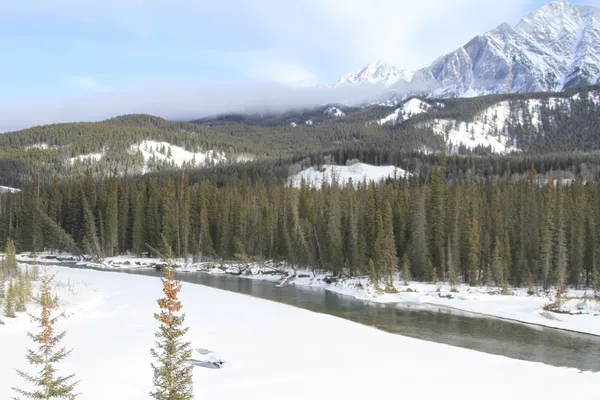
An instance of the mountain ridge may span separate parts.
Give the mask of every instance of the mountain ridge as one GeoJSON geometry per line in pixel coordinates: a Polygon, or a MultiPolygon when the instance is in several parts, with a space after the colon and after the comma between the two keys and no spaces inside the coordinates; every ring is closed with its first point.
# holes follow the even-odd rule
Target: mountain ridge
{"type": "MultiPolygon", "coordinates": [[[[515,26],[505,23],[476,36],[459,48],[434,60],[430,65],[415,71],[410,80],[398,78],[393,84],[385,84],[390,80],[385,76],[381,79],[376,75],[359,83],[384,83],[388,89],[379,96],[366,100],[364,104],[376,104],[395,105],[415,95],[427,98],[473,97],[491,94],[560,91],[573,87],[600,83],[600,8],[577,5],[564,1],[555,1],[525,15],[515,26]]],[[[386,66],[389,71],[402,69],[392,66],[386,66]]],[[[370,64],[358,73],[345,76],[359,76],[370,64]]],[[[344,84],[358,83],[351,80],[345,79],[344,84]]]]}

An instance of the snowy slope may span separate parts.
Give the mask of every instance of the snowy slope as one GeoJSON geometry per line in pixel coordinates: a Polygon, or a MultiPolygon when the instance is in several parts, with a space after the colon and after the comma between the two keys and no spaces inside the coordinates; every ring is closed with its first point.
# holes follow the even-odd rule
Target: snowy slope
{"type": "Polygon", "coordinates": [[[311,167],[302,171],[291,178],[291,182],[294,187],[300,187],[303,180],[309,185],[317,187],[321,186],[322,182],[326,182],[330,185],[335,177],[340,185],[345,185],[351,181],[356,185],[362,183],[364,180],[378,182],[389,177],[396,177],[401,178],[405,176],[406,172],[402,169],[391,166],[377,166],[361,163],[357,163],[349,166],[326,165],[321,168],[311,167]]]}
{"type": "Polygon", "coordinates": [[[46,143],[35,143],[37,144],[30,145],[25,147],[25,150],[39,149],[40,150],[56,149],[60,147],[61,146],[51,146],[46,143]]]}
{"type": "Polygon", "coordinates": [[[4,193],[8,192],[13,193],[21,191],[19,190],[21,189],[11,188],[13,187],[0,186],[0,193],[4,193]]]}
{"type": "Polygon", "coordinates": [[[501,102],[492,106],[475,116],[474,121],[470,123],[460,121],[445,119],[436,119],[431,122],[422,123],[422,126],[431,128],[435,134],[444,136],[445,140],[448,145],[452,144],[454,150],[461,144],[471,148],[481,145],[486,147],[490,145],[495,153],[505,153],[516,150],[513,146],[511,139],[505,135],[505,130],[506,124],[510,116],[510,107],[508,102],[501,102]]]}
{"type": "Polygon", "coordinates": [[[325,115],[336,118],[340,118],[345,116],[346,115],[343,111],[336,107],[332,106],[330,106],[324,111],[324,115],[325,115]]]}
{"type": "MultiPolygon", "coordinates": [[[[576,86],[600,83],[600,8],[573,4],[565,1],[554,1],[527,15],[515,26],[505,23],[487,32],[477,36],[458,49],[438,58],[430,65],[418,70],[407,80],[381,78],[385,82],[393,82],[379,98],[366,100],[366,104],[396,105],[412,95],[430,98],[471,97],[490,94],[559,91],[576,86]]],[[[373,71],[375,66],[371,65],[360,73],[347,76],[339,80],[345,84],[360,82],[381,82],[372,78],[358,79],[364,71],[373,71]]],[[[385,70],[394,70],[389,65],[385,70]]]]}
{"type": "Polygon", "coordinates": [[[383,84],[387,86],[390,86],[400,81],[408,82],[412,79],[413,71],[405,69],[401,69],[387,64],[381,61],[375,61],[366,66],[359,72],[347,74],[338,81],[334,86],[341,86],[354,84],[375,83],[383,84]]]}
{"type": "Polygon", "coordinates": [[[384,118],[378,121],[378,124],[382,125],[390,123],[395,124],[398,122],[402,122],[406,120],[415,115],[426,112],[432,107],[428,104],[416,98],[414,98],[409,100],[391,114],[384,118]]]}
{"type": "MultiPolygon", "coordinates": [[[[511,359],[391,334],[345,320],[250,297],[197,285],[184,284],[181,296],[192,347],[209,349],[227,362],[222,369],[194,368],[194,398],[229,400],[247,398],[249,393],[258,394],[261,399],[357,399],[388,398],[395,392],[408,399],[503,400],[508,398],[557,400],[561,399],[596,400],[600,379],[600,374],[511,359]]],[[[74,351],[59,365],[61,374],[75,373],[81,398],[87,400],[121,399],[136,400],[148,399],[153,384],[149,350],[153,345],[157,323],[152,316],[157,310],[156,299],[162,294],[160,279],[124,274],[51,267],[51,272],[57,272],[57,292],[62,300],[62,307],[70,317],[57,323],[57,329],[68,331],[62,343],[74,351]]],[[[0,387],[0,399],[12,398],[11,386],[24,386],[13,368],[33,372],[25,360],[25,349],[32,345],[25,333],[33,327],[26,316],[21,314],[18,319],[7,321],[7,326],[0,326],[0,375],[3,383],[0,387]]]]}
{"type": "Polygon", "coordinates": [[[143,156],[145,165],[144,172],[148,170],[149,165],[160,163],[167,164],[172,166],[181,167],[185,164],[191,166],[201,166],[211,162],[222,162],[226,160],[225,154],[212,151],[201,151],[193,152],[167,142],[161,142],[150,140],[145,140],[140,143],[132,145],[129,149],[131,153],[135,153],[140,152],[143,156]]]}
{"type": "MultiPolygon", "coordinates": [[[[505,153],[517,150],[518,144],[513,142],[512,138],[507,135],[508,125],[511,119],[523,125],[530,126],[538,131],[542,130],[541,121],[541,113],[543,107],[553,108],[559,105],[565,105],[570,110],[571,100],[579,100],[579,93],[569,98],[552,97],[544,100],[534,99],[521,100],[517,102],[502,101],[492,105],[477,114],[471,122],[465,122],[452,119],[437,119],[420,123],[421,127],[432,129],[435,134],[444,136],[447,145],[451,144],[454,151],[461,143],[470,148],[481,145],[486,147],[490,145],[495,153],[505,153]],[[528,112],[527,121],[524,115],[524,111],[528,112]]],[[[591,91],[588,95],[590,100],[597,105],[600,105],[600,91],[591,91]]],[[[550,114],[548,118],[552,119],[554,115],[550,114]]]]}
{"type": "Polygon", "coordinates": [[[104,153],[92,153],[90,154],[81,155],[79,156],[70,158],[67,161],[69,165],[74,165],[75,163],[92,164],[93,164],[101,160],[104,155],[104,153]]]}

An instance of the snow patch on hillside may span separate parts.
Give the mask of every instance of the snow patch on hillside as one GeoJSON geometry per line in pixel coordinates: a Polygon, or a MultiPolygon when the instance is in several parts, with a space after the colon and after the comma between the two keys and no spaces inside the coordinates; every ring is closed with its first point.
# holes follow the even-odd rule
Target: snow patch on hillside
{"type": "Polygon", "coordinates": [[[344,185],[352,182],[355,186],[361,183],[365,180],[368,182],[372,181],[377,183],[389,177],[404,178],[407,172],[393,166],[376,166],[363,163],[357,163],[349,166],[325,165],[321,167],[311,167],[302,171],[291,178],[291,182],[294,187],[300,187],[303,179],[309,186],[320,187],[323,182],[331,184],[335,178],[340,185],[344,185]]]}
{"type": "Polygon", "coordinates": [[[325,115],[336,118],[340,118],[345,116],[346,114],[338,108],[331,106],[333,107],[329,107],[324,111],[324,115],[325,115]]]}
{"type": "Polygon", "coordinates": [[[192,167],[205,165],[211,162],[219,163],[225,161],[226,157],[224,152],[216,152],[212,150],[206,151],[201,151],[193,152],[167,142],[161,142],[150,140],[145,140],[138,144],[134,144],[129,148],[130,152],[134,154],[140,151],[144,159],[144,172],[146,172],[150,164],[162,163],[178,167],[182,167],[184,164],[192,167]]]}
{"type": "Polygon", "coordinates": [[[41,150],[56,149],[60,147],[61,146],[51,146],[46,143],[35,143],[37,144],[30,145],[25,147],[25,150],[39,149],[41,150]]]}
{"type": "MultiPolygon", "coordinates": [[[[506,153],[517,150],[508,134],[508,124],[511,119],[518,121],[520,124],[529,126],[541,131],[542,108],[552,109],[561,106],[571,107],[571,101],[579,101],[582,96],[578,93],[568,98],[554,97],[542,100],[536,99],[522,100],[523,107],[519,107],[517,103],[513,103],[512,110],[509,101],[502,101],[491,106],[476,115],[473,121],[468,123],[449,119],[437,119],[432,122],[424,122],[420,126],[432,128],[435,133],[444,136],[448,145],[452,143],[453,151],[461,144],[472,149],[479,145],[490,146],[495,153],[506,153]]],[[[600,104],[600,99],[598,91],[591,91],[588,96],[590,101],[597,105],[600,104]]],[[[552,112],[549,117],[552,118],[552,112]]]]}
{"type": "Polygon", "coordinates": [[[73,166],[77,163],[88,164],[93,164],[101,160],[104,154],[105,153],[92,153],[90,154],[80,155],[76,157],[73,157],[69,159],[68,160],[69,165],[73,166]]]}
{"type": "Polygon", "coordinates": [[[20,189],[12,188],[13,187],[0,186],[0,193],[15,193],[20,191],[20,189]]]}
{"type": "Polygon", "coordinates": [[[502,154],[517,150],[512,144],[511,138],[506,135],[506,125],[510,116],[510,105],[508,101],[504,101],[493,105],[475,116],[474,121],[470,123],[447,119],[438,119],[422,124],[431,128],[435,134],[444,136],[447,144],[452,144],[454,151],[458,146],[462,144],[469,148],[474,148],[480,145],[485,147],[490,146],[493,152],[502,154]]]}
{"type": "Polygon", "coordinates": [[[413,116],[419,114],[426,112],[432,107],[429,104],[415,98],[413,98],[405,103],[400,107],[396,109],[393,113],[382,119],[378,121],[378,125],[383,125],[389,123],[395,124],[398,122],[402,122],[407,120],[413,116]]]}

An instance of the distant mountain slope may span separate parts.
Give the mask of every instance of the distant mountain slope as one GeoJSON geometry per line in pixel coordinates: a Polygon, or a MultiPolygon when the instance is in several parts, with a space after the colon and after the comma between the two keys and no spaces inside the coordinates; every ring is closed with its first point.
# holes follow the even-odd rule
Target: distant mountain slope
{"type": "Polygon", "coordinates": [[[356,108],[328,105],[308,110],[297,110],[279,114],[261,115],[239,115],[234,118],[202,119],[200,123],[172,122],[150,115],[129,115],[116,117],[99,123],[79,123],[46,125],[0,135],[0,185],[19,188],[22,181],[74,178],[88,171],[97,176],[110,176],[116,174],[136,174],[185,168],[196,168],[293,155],[297,157],[314,152],[336,152],[343,149],[356,149],[376,160],[378,152],[408,153],[417,151],[458,153],[475,152],[479,154],[516,152],[521,153],[541,153],[600,150],[600,85],[557,92],[491,95],[472,98],[432,99],[412,97],[395,107],[375,106],[356,108]]]}
{"type": "Polygon", "coordinates": [[[339,122],[339,119],[351,114],[360,109],[359,107],[351,107],[335,104],[304,109],[292,110],[281,113],[268,113],[260,114],[254,113],[250,114],[236,113],[225,114],[193,120],[194,124],[210,126],[240,124],[244,124],[254,126],[264,126],[271,127],[296,125],[303,125],[310,121],[309,125],[327,123],[339,122]]]}
{"type": "MultiPolygon", "coordinates": [[[[472,97],[490,94],[560,91],[579,86],[600,83],[600,8],[576,5],[563,1],[556,1],[543,6],[538,10],[527,15],[514,27],[505,23],[490,31],[477,36],[458,49],[437,59],[430,65],[415,72],[411,79],[398,79],[381,98],[370,99],[367,103],[394,105],[413,95],[430,98],[472,97]]],[[[385,66],[389,70],[393,71],[395,67],[385,66]]]]}
{"type": "Polygon", "coordinates": [[[356,73],[350,73],[341,78],[334,86],[340,86],[352,84],[377,83],[383,84],[389,86],[401,81],[410,82],[414,73],[414,71],[406,69],[401,69],[387,64],[381,61],[376,61],[366,66],[360,71],[356,73]]]}

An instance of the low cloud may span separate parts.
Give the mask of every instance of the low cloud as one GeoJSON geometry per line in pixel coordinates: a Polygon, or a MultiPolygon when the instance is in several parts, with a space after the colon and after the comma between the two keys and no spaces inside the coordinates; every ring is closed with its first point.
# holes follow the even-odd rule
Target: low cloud
{"type": "Polygon", "coordinates": [[[336,88],[315,86],[307,87],[292,87],[275,83],[252,83],[189,85],[178,83],[164,83],[150,87],[89,95],[63,97],[50,100],[0,103],[0,129],[5,132],[40,125],[63,122],[88,121],[99,121],[119,115],[135,113],[146,113],[172,120],[189,120],[229,112],[279,112],[294,108],[310,107],[322,104],[337,103],[352,105],[359,103],[368,98],[375,98],[385,91],[384,87],[377,85],[360,85],[336,88]]]}

